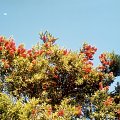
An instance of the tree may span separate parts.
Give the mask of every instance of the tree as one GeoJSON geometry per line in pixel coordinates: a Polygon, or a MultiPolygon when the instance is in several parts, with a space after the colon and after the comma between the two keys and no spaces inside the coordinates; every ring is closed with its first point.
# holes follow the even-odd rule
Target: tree
{"type": "Polygon", "coordinates": [[[75,119],[78,117],[82,119],[87,117],[91,119],[93,118],[100,119],[100,117],[105,119],[108,117],[113,119],[117,116],[118,117],[120,106],[118,102],[117,104],[107,91],[108,91],[108,87],[114,80],[114,78],[120,75],[120,57],[114,53],[104,53],[99,56],[100,60],[102,64],[94,68],[92,60],[97,48],[92,46],[84,42],[83,46],[78,53],[70,50],[64,49],[55,44],[56,39],[50,33],[46,32],[40,34],[40,37],[43,42],[43,44],[38,43],[38,44],[29,50],[25,49],[24,45],[19,45],[17,48],[12,37],[8,39],[2,36],[0,38],[0,71],[1,69],[0,78],[1,93],[0,96],[0,118],[5,120],[6,119],[31,119],[38,119],[43,120],[56,119],[75,119]],[[100,111],[102,115],[97,115],[100,111]],[[105,112],[107,108],[107,112],[105,112]]]}

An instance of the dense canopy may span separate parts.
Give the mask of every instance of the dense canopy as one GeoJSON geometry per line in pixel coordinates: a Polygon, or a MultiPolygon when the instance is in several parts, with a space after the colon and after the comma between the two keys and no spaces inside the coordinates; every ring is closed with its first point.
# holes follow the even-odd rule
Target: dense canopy
{"type": "Polygon", "coordinates": [[[40,39],[44,42],[41,44],[39,43],[28,50],[21,44],[17,48],[13,38],[6,38],[0,35],[0,119],[5,120],[11,119],[12,120],[61,120],[69,120],[78,118],[80,119],[84,119],[88,118],[91,119],[95,118],[96,120],[103,119],[119,119],[120,115],[120,90],[118,85],[115,92],[108,92],[110,84],[114,82],[116,77],[120,75],[120,56],[115,54],[114,52],[110,53],[102,53],[99,57],[101,64],[96,67],[94,67],[93,61],[95,52],[97,51],[97,48],[86,43],[85,42],[79,52],[74,52],[74,51],[62,48],[55,44],[56,39],[50,33],[46,32],[40,34],[40,39]]]}

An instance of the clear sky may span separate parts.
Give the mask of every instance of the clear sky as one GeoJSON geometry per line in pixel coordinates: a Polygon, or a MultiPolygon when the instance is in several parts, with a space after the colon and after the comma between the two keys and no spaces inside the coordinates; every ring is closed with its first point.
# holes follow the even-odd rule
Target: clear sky
{"type": "MultiPolygon", "coordinates": [[[[120,54],[120,49],[119,45],[120,37],[120,0],[0,0],[0,35],[5,35],[3,36],[10,37],[11,35],[14,37],[17,44],[22,43],[24,43],[27,48],[29,48],[36,44],[39,40],[39,35],[38,35],[40,31],[44,31],[43,32],[47,30],[54,35],[54,36],[59,38],[60,39],[56,42],[61,46],[63,46],[69,49],[75,50],[79,50],[84,41],[92,45],[95,45],[98,49],[97,55],[98,55],[104,51],[106,51],[110,52],[114,50],[117,54],[120,54]]],[[[98,60],[94,61],[97,63],[98,60]]]]}

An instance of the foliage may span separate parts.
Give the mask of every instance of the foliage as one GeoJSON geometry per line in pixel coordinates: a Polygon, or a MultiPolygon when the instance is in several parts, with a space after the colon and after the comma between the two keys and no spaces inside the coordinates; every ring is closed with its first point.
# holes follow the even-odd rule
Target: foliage
{"type": "Polygon", "coordinates": [[[120,75],[120,57],[114,53],[104,53],[99,56],[101,64],[97,67],[94,67],[93,62],[93,57],[98,48],[91,46],[84,42],[83,46],[78,53],[70,50],[64,49],[55,44],[56,39],[50,33],[46,32],[40,34],[40,37],[44,44],[38,44],[29,50],[25,49],[24,45],[22,44],[17,47],[16,46],[13,38],[6,38],[2,36],[0,38],[0,93],[0,119],[7,120],[7,119],[16,120],[50,120],[67,120],[79,118],[81,119],[90,118],[101,119],[105,119],[109,117],[111,119],[119,118],[120,114],[120,103],[115,101],[116,99],[114,95],[108,93],[109,87],[116,77],[120,75]]]}

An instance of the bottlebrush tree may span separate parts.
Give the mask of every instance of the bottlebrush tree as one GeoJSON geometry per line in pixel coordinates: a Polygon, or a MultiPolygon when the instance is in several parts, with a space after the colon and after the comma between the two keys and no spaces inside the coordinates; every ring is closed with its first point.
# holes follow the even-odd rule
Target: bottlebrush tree
{"type": "Polygon", "coordinates": [[[69,120],[78,118],[81,119],[87,118],[104,119],[108,118],[113,119],[120,117],[120,108],[119,99],[117,103],[113,96],[108,93],[109,86],[114,82],[115,77],[120,76],[120,56],[113,53],[104,53],[99,56],[101,64],[94,68],[93,62],[93,58],[97,48],[88,44],[84,43],[82,47],[79,52],[75,52],[70,50],[61,48],[54,43],[57,39],[47,32],[40,34],[40,38],[43,42],[42,44],[38,44],[28,50],[21,43],[17,48],[13,39],[14,38],[6,38],[2,36],[0,38],[0,101],[0,119],[7,120],[5,119],[38,120],[64,120],[62,119],[69,120]]]}

